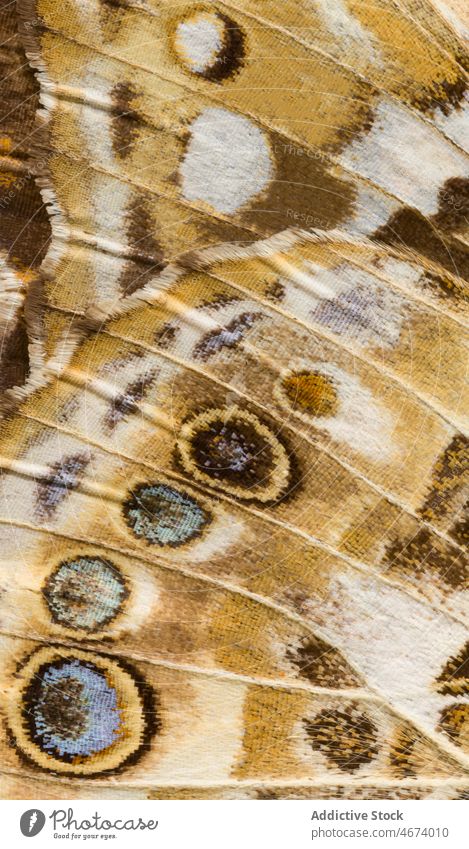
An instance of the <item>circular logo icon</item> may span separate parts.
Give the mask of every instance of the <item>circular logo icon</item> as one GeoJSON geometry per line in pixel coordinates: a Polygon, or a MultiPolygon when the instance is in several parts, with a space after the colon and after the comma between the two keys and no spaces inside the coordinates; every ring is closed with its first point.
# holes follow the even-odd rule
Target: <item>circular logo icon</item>
{"type": "Polygon", "coordinates": [[[43,812],[38,809],[30,809],[23,813],[20,820],[20,828],[23,835],[27,837],[32,837],[38,835],[45,825],[46,818],[43,812]]]}

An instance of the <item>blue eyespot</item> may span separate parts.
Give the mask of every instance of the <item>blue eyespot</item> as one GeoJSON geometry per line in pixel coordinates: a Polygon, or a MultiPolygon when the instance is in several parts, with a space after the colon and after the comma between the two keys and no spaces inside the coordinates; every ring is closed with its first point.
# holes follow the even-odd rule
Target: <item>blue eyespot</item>
{"type": "Polygon", "coordinates": [[[151,484],[138,487],[124,506],[124,512],[126,519],[134,534],[152,544],[163,546],[177,546],[187,542],[200,534],[209,520],[208,514],[192,497],[165,484],[151,484]]]}

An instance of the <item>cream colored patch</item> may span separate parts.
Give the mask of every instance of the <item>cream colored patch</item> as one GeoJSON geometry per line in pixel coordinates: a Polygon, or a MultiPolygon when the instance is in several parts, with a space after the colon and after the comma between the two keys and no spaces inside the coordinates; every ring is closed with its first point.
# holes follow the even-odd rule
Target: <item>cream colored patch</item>
{"type": "Polygon", "coordinates": [[[292,363],[288,371],[283,372],[281,379],[276,385],[274,392],[280,403],[296,416],[326,432],[337,442],[346,443],[355,451],[376,462],[388,462],[398,454],[398,449],[393,438],[393,420],[390,413],[356,377],[331,364],[301,360],[292,363]],[[337,392],[339,405],[338,412],[332,416],[320,416],[312,418],[305,413],[293,410],[282,389],[282,381],[292,372],[310,371],[321,374],[330,379],[337,392]]]}
{"type": "Polygon", "coordinates": [[[244,728],[243,711],[246,687],[237,683],[223,682],[202,676],[191,680],[191,687],[194,697],[190,704],[190,722],[186,723],[179,739],[172,741],[170,748],[159,762],[155,777],[166,778],[168,782],[186,782],[188,786],[196,780],[218,783],[229,778],[234,767],[238,755],[241,751],[244,728]]]}
{"type": "Polygon", "coordinates": [[[268,143],[265,136],[253,122],[245,117],[222,108],[208,108],[199,115],[191,125],[191,137],[185,157],[180,168],[183,195],[187,201],[205,203],[217,212],[228,215],[234,214],[246,203],[254,198],[267,186],[273,175],[273,168],[268,143]]]}
{"type": "Polygon", "coordinates": [[[416,208],[425,215],[437,214],[438,208],[438,195],[442,185],[450,178],[467,176],[467,165],[465,157],[425,122],[396,104],[384,100],[379,102],[375,110],[373,124],[369,132],[346,148],[339,158],[344,166],[367,178],[405,203],[416,208]]]}

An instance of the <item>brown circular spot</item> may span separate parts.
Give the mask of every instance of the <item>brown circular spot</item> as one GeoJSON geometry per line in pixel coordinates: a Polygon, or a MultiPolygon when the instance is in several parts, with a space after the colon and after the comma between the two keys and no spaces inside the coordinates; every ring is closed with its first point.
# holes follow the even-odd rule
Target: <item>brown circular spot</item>
{"type": "Polygon", "coordinates": [[[324,710],[317,714],[313,720],[305,720],[304,725],[313,749],[321,752],[331,763],[342,771],[352,773],[373,760],[378,753],[378,733],[374,723],[365,715],[352,705],[342,710],[324,710]]]}
{"type": "Polygon", "coordinates": [[[244,498],[257,498],[263,501],[269,501],[278,497],[288,485],[290,476],[290,465],[285,448],[273,433],[253,415],[236,407],[223,410],[209,410],[184,425],[178,443],[183,467],[198,480],[220,486],[231,493],[244,498]]]}
{"type": "Polygon", "coordinates": [[[292,407],[301,412],[317,417],[323,417],[334,416],[338,410],[338,396],[337,391],[331,378],[316,371],[304,371],[293,373],[284,378],[282,385],[285,394],[292,407]]]}

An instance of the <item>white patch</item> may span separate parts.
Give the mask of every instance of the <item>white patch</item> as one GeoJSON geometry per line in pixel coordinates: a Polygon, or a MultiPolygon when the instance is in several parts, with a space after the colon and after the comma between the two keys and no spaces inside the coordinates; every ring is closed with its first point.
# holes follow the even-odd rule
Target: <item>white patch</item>
{"type": "Polygon", "coordinates": [[[438,210],[438,194],[445,181],[451,178],[468,176],[466,157],[428,124],[400,106],[383,100],[379,102],[375,111],[373,125],[368,133],[354,142],[344,150],[339,159],[345,167],[370,180],[405,203],[416,208],[424,215],[435,215],[438,210]]]}
{"type": "Polygon", "coordinates": [[[362,64],[364,59],[378,65],[382,62],[380,52],[377,42],[372,36],[349,11],[346,4],[343,0],[314,0],[314,11],[320,15],[324,24],[330,31],[334,38],[334,43],[339,49],[343,46],[351,50],[358,50],[359,59],[362,64]]]}
{"type": "Polygon", "coordinates": [[[464,626],[414,599],[401,590],[370,577],[348,574],[337,574],[329,585],[329,601],[323,599],[314,614],[324,628],[326,635],[362,673],[369,684],[394,706],[419,722],[430,731],[435,731],[441,709],[454,701],[454,696],[442,696],[436,692],[435,681],[450,657],[456,655],[467,641],[467,632],[464,626]]]}
{"type": "Polygon", "coordinates": [[[191,127],[191,137],[185,157],[181,165],[182,191],[184,198],[189,201],[206,203],[217,212],[231,216],[267,186],[273,175],[273,168],[268,144],[265,136],[255,124],[245,117],[222,108],[208,108],[195,119],[191,127]]]}
{"type": "MultiPolygon", "coordinates": [[[[393,419],[390,413],[356,377],[344,371],[335,365],[301,360],[291,364],[290,369],[282,375],[283,379],[293,371],[312,371],[330,378],[337,392],[339,404],[339,411],[334,416],[310,416],[306,413],[292,410],[297,416],[318,428],[327,432],[336,441],[348,444],[352,449],[374,461],[387,461],[396,456],[397,448],[393,440],[393,419]]],[[[281,389],[276,388],[276,395],[291,412],[291,406],[285,398],[281,389]]]]}
{"type": "Polygon", "coordinates": [[[202,73],[212,67],[222,49],[223,45],[219,24],[216,15],[206,16],[199,14],[190,19],[179,24],[176,31],[176,48],[191,70],[196,73],[202,73]]]}

